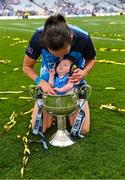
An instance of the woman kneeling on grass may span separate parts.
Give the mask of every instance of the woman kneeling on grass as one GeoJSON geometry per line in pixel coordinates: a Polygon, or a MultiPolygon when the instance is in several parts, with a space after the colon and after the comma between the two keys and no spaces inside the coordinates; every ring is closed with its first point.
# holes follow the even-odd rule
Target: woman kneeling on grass
{"type": "MultiPolygon", "coordinates": [[[[69,79],[69,83],[78,83],[87,76],[93,67],[95,63],[95,59],[96,53],[91,39],[88,33],[84,31],[78,27],[67,24],[63,16],[59,14],[58,15],[50,16],[45,22],[44,27],[38,29],[33,35],[26,50],[26,53],[24,59],[23,65],[23,69],[24,73],[38,85],[42,90],[45,93],[53,95],[56,95],[56,92],[53,87],[49,83],[49,70],[52,69],[55,63],[61,61],[65,55],[73,56],[76,60],[77,69],[74,70],[73,73],[69,79]],[[42,64],[40,70],[40,76],[38,76],[34,69],[35,64],[40,55],[42,55],[42,64]]],[[[84,134],[88,133],[90,128],[90,119],[89,106],[87,100],[84,107],[85,117],[85,121],[81,130],[81,133],[84,134]]],[[[43,109],[43,133],[52,125],[52,116],[43,109]]],[[[37,105],[35,105],[32,117],[32,128],[34,127],[37,110],[37,105]]],[[[72,126],[74,122],[79,111],[76,111],[70,118],[70,123],[72,126]]]]}

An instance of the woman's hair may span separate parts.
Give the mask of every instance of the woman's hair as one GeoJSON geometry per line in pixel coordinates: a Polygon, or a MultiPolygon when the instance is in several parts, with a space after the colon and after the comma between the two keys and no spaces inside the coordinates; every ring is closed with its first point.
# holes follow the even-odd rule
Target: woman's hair
{"type": "Polygon", "coordinates": [[[65,18],[60,14],[56,15],[53,15],[49,17],[46,21],[44,25],[44,29],[43,36],[42,38],[45,46],[50,49],[54,50],[58,50],[66,46],[66,45],[70,45],[71,43],[71,33],[69,29],[67,24],[66,23],[65,18]]]}

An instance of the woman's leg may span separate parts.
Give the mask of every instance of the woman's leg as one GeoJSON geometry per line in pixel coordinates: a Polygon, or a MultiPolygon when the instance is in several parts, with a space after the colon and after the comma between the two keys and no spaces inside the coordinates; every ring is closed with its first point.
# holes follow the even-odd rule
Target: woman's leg
{"type": "Polygon", "coordinates": [[[43,121],[42,128],[43,132],[44,132],[52,126],[53,120],[53,116],[52,116],[48,113],[47,112],[44,108],[43,110],[43,121]]]}
{"type": "MultiPolygon", "coordinates": [[[[42,131],[45,132],[50,126],[51,128],[51,126],[53,122],[53,118],[50,114],[49,115],[43,107],[43,116],[42,131]]],[[[38,111],[38,107],[36,103],[35,104],[32,115],[32,130],[34,128],[36,120],[36,116],[38,111]]]]}
{"type": "MultiPolygon", "coordinates": [[[[83,126],[81,130],[81,134],[85,134],[84,135],[88,133],[90,128],[90,114],[88,102],[87,100],[84,105],[85,119],[83,126]]],[[[69,117],[70,122],[71,126],[72,126],[77,116],[79,109],[78,109],[74,114],[69,117]]]]}

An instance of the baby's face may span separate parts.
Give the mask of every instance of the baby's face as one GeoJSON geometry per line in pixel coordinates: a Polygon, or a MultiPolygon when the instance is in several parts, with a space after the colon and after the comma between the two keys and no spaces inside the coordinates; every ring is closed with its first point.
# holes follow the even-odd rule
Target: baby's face
{"type": "Polygon", "coordinates": [[[64,75],[68,73],[69,73],[71,65],[72,64],[70,60],[66,59],[61,61],[60,60],[59,66],[58,64],[57,71],[56,69],[58,75],[64,75]]]}

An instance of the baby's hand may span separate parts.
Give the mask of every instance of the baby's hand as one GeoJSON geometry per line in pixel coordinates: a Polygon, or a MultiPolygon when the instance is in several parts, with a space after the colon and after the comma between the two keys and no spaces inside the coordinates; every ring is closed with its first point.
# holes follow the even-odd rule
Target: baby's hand
{"type": "Polygon", "coordinates": [[[50,75],[53,75],[54,77],[55,73],[55,69],[50,69],[49,71],[50,75]]]}

